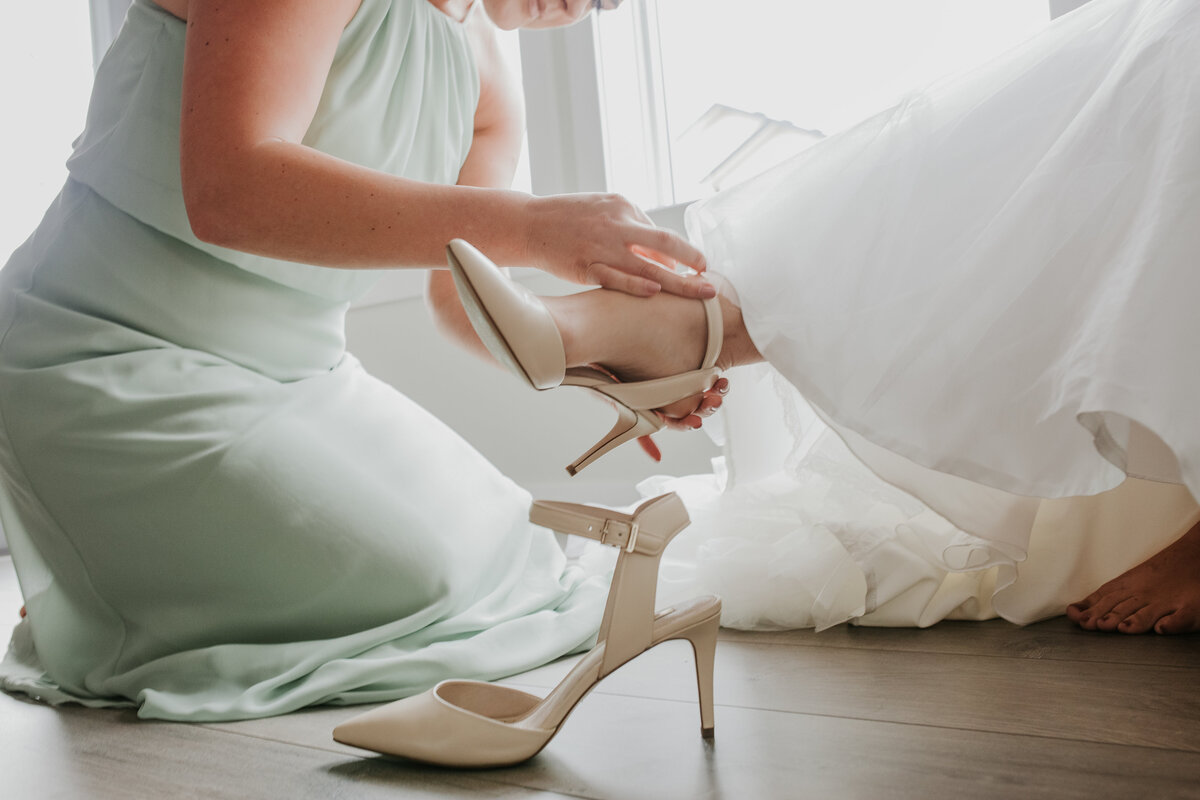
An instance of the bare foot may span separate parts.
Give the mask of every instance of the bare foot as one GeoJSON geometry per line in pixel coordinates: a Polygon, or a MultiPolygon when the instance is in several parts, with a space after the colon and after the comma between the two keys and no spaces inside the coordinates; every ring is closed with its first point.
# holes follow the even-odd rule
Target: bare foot
{"type": "MultiPolygon", "coordinates": [[[[670,375],[698,368],[707,346],[706,316],[700,302],[664,292],[648,297],[637,297],[615,291],[598,289],[565,296],[541,298],[553,315],[563,339],[569,367],[599,363],[623,380],[642,380],[670,375]]],[[[490,359],[462,307],[449,271],[433,270],[430,277],[427,297],[439,330],[469,350],[490,359]]],[[[719,296],[723,316],[724,344],[716,365],[722,368],[762,360],[745,330],[740,309],[731,299],[727,288],[719,296]]],[[[695,428],[718,407],[729,382],[723,378],[708,393],[660,409],[668,426],[676,428],[695,428]]]]}
{"type": "MultiPolygon", "coordinates": [[[[626,380],[645,380],[697,369],[702,361],[708,339],[705,313],[701,302],[665,293],[647,297],[637,297],[614,291],[595,290],[562,297],[543,298],[561,332],[569,366],[599,363],[626,380]]],[[[719,296],[723,319],[723,346],[716,365],[723,369],[738,364],[761,360],[746,333],[739,308],[723,291],[719,296]]]]}
{"type": "Polygon", "coordinates": [[[1178,540],[1146,561],[1105,584],[1082,601],[1068,606],[1066,615],[1084,629],[1136,634],[1153,631],[1162,634],[1176,634],[1200,631],[1200,522],[1178,540]]]}
{"type": "MultiPolygon", "coordinates": [[[[696,369],[700,366],[706,349],[708,336],[705,312],[700,302],[665,293],[647,297],[637,297],[613,291],[595,290],[558,298],[543,298],[561,332],[569,366],[599,364],[624,380],[647,380],[696,369]]],[[[761,359],[745,331],[740,310],[725,293],[718,296],[722,311],[724,338],[716,366],[723,368],[761,359]]],[[[706,396],[696,396],[659,410],[669,424],[674,419],[684,423],[683,427],[699,427],[699,416],[705,416],[720,406],[720,396],[711,392],[706,396]]]]}

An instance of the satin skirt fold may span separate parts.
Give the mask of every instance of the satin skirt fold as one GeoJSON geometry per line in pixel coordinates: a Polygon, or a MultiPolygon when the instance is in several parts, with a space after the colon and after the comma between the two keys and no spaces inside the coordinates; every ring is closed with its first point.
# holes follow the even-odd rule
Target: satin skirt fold
{"type": "Polygon", "coordinates": [[[0,687],[55,702],[136,706],[143,717],[198,721],[271,716],[313,704],[372,702],[416,693],[447,677],[495,678],[531,668],[590,644],[599,624],[607,580],[568,565],[553,533],[528,523],[529,496],[445,425],[397,391],[369,375],[343,345],[344,304],[270,282],[198,251],[131,218],[83,185],[71,181],[36,233],[0,273],[0,511],[28,611],[0,668],[0,687]]]}

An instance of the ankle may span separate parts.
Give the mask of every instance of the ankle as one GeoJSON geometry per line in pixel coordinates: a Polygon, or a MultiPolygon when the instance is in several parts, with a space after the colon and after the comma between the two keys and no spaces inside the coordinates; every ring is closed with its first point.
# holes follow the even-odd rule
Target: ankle
{"type": "Polygon", "coordinates": [[[606,350],[607,332],[603,323],[610,304],[607,295],[614,294],[603,290],[586,290],[575,294],[553,297],[543,297],[542,299],[553,318],[561,336],[568,368],[599,362],[606,350]]]}
{"type": "Polygon", "coordinates": [[[751,339],[745,325],[741,307],[735,290],[724,278],[718,275],[708,276],[718,289],[718,297],[722,314],[723,338],[722,348],[717,360],[717,366],[724,370],[734,366],[756,363],[765,360],[751,339]]]}
{"type": "Polygon", "coordinates": [[[662,293],[647,298],[601,289],[560,297],[544,299],[559,329],[569,367],[598,363],[628,380],[655,378],[699,367],[706,346],[706,325],[704,311],[699,301],[662,293]]]}

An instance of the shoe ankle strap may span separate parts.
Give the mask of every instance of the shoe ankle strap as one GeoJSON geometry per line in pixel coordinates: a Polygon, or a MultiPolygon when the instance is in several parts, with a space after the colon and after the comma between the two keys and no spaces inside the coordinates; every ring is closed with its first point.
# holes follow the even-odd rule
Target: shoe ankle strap
{"type": "Polygon", "coordinates": [[[563,532],[587,537],[621,549],[615,567],[598,639],[606,644],[598,675],[604,676],[649,646],[652,641],[657,575],[662,552],[671,539],[690,524],[686,509],[677,495],[669,493],[644,502],[631,514],[579,504],[550,501],[534,501],[529,515],[532,522],[563,532]]]}
{"type": "Polygon", "coordinates": [[[707,337],[706,351],[700,367],[701,371],[715,366],[723,344],[723,325],[722,312],[720,306],[719,297],[704,299],[703,304],[706,317],[707,337]]]}
{"type": "Polygon", "coordinates": [[[534,501],[530,510],[530,521],[559,532],[585,537],[630,553],[653,556],[659,555],[673,537],[690,523],[681,499],[672,492],[643,503],[630,514],[583,504],[552,501],[534,501]]]}

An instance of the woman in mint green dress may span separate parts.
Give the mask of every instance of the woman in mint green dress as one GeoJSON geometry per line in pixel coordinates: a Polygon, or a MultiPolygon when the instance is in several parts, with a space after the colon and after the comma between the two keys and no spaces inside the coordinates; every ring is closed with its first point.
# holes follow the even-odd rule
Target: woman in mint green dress
{"type": "MultiPolygon", "coordinates": [[[[519,99],[496,59],[495,29],[572,23],[590,10],[593,0],[549,4],[524,0],[156,0],[137,0],[99,69],[85,129],[68,164],[71,177],[42,223],[0,273],[0,512],[28,610],[0,670],[0,687],[57,702],[137,706],[141,717],[205,720],[259,717],[320,703],[370,702],[411,694],[449,676],[493,678],[524,670],[586,646],[595,635],[605,585],[568,568],[550,532],[527,523],[529,497],[436,419],[366,373],[345,347],[343,325],[348,303],[371,286],[381,268],[439,266],[448,240],[466,237],[502,263],[536,265],[563,277],[639,294],[711,295],[708,284],[659,269],[640,253],[703,268],[701,255],[619,198],[597,195],[541,199],[499,189],[511,180],[521,135],[519,99]]],[[[434,271],[430,291],[445,317],[460,313],[443,273],[434,271]]]]}

